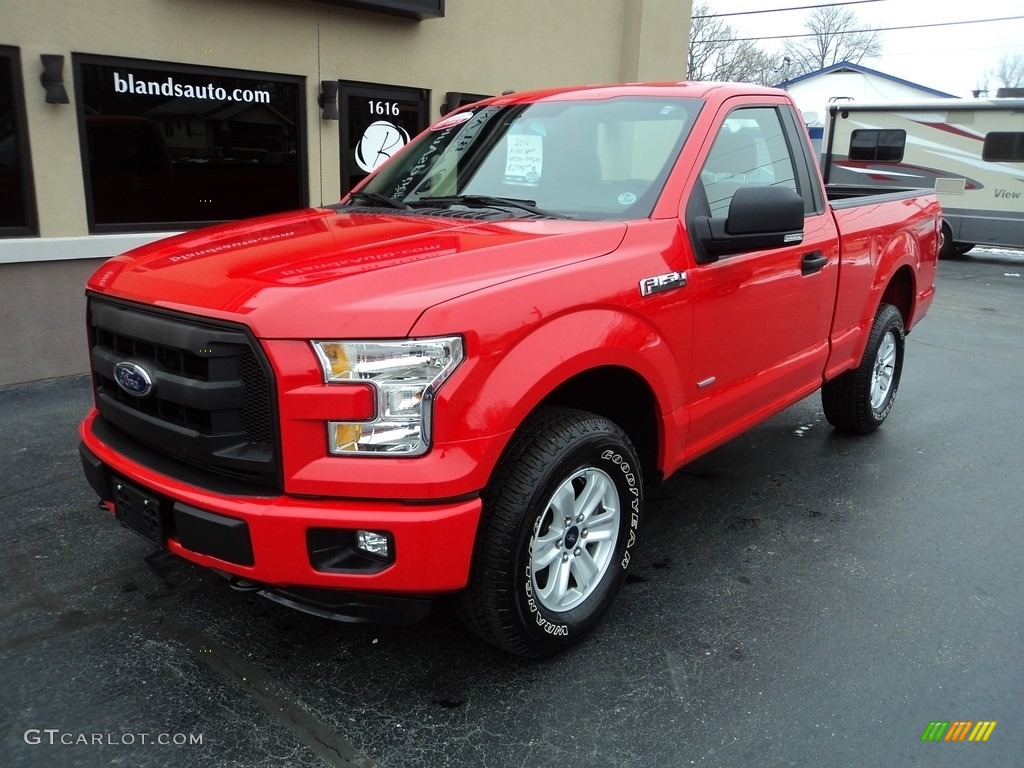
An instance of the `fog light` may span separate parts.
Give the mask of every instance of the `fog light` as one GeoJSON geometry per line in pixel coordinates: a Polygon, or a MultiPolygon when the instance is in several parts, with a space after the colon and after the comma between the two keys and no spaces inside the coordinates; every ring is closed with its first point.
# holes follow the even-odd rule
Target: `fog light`
{"type": "Polygon", "coordinates": [[[307,530],[306,543],[310,564],[314,570],[325,573],[361,573],[368,574],[377,573],[389,567],[393,563],[395,550],[392,533],[336,528],[311,528],[307,530]]]}
{"type": "Polygon", "coordinates": [[[367,554],[384,559],[390,559],[390,536],[385,533],[363,530],[356,530],[356,548],[361,551],[367,554]]]}

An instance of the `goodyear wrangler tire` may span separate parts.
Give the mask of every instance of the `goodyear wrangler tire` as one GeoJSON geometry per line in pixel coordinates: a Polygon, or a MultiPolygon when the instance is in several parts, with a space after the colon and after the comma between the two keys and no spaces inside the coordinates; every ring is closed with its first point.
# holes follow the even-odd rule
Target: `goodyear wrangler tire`
{"type": "Polygon", "coordinates": [[[893,305],[882,304],[877,312],[860,365],[824,385],[822,389],[822,401],[825,418],[836,428],[851,432],[865,434],[877,429],[887,417],[892,407],[900,380],[904,358],[905,332],[901,314],[893,305]]]}
{"type": "Polygon", "coordinates": [[[600,619],[624,581],[644,504],[639,462],[628,438],[618,426],[604,418],[584,412],[561,408],[541,410],[525,423],[511,443],[483,497],[484,506],[473,557],[469,587],[455,599],[456,608],[465,624],[482,638],[519,656],[537,657],[553,653],[581,639],[600,619]]]}

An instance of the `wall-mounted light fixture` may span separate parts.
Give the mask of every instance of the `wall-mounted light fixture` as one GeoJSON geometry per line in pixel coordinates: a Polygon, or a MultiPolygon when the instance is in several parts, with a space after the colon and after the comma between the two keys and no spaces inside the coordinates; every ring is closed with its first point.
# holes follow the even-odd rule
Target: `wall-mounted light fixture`
{"type": "Polygon", "coordinates": [[[335,80],[328,81],[321,81],[321,92],[318,97],[317,101],[322,110],[322,119],[327,120],[340,120],[338,101],[339,82],[335,80]]]}
{"type": "Polygon", "coordinates": [[[446,115],[458,107],[461,94],[457,92],[446,92],[445,99],[440,106],[440,113],[442,117],[446,115]]]}
{"type": "Polygon", "coordinates": [[[46,92],[45,102],[53,104],[66,104],[70,102],[63,80],[64,55],[41,54],[41,59],[43,70],[40,76],[40,81],[46,92]]]}
{"type": "MultiPolygon", "coordinates": [[[[489,97],[489,95],[463,92],[447,92],[445,95],[445,100],[440,106],[440,113],[443,116],[456,109],[476,102],[489,97]]],[[[513,91],[507,91],[504,93],[510,93],[513,91]]]]}

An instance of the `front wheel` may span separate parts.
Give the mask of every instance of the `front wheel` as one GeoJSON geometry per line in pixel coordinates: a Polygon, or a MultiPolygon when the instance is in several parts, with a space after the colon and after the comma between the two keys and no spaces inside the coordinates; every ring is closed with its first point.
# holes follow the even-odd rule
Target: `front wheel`
{"type": "Polygon", "coordinates": [[[636,454],[627,436],[617,425],[602,417],[579,411],[559,408],[542,410],[525,422],[510,445],[483,497],[484,507],[473,558],[469,587],[454,600],[463,623],[484,639],[520,656],[535,657],[551,654],[582,638],[599,621],[623,582],[635,541],[643,503],[641,473],[636,454]]]}
{"type": "Polygon", "coordinates": [[[877,312],[860,366],[824,384],[822,391],[822,401],[825,417],[835,428],[863,434],[876,430],[885,420],[891,409],[898,389],[904,358],[905,332],[902,317],[894,305],[882,304],[877,312]]]}

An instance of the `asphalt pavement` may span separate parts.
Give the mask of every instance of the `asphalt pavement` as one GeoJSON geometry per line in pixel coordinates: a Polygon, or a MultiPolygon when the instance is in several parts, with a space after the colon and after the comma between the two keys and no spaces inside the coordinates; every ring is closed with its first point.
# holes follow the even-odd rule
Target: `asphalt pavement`
{"type": "Polygon", "coordinates": [[[940,263],[938,296],[930,313],[908,338],[904,375],[894,410],[881,430],[863,438],[836,434],[826,423],[816,394],[696,462],[651,493],[631,578],[594,636],[558,657],[536,663],[512,658],[463,632],[444,603],[415,627],[355,626],[314,618],[230,589],[226,581],[153,548],[102,513],[80,470],[75,429],[91,401],[85,377],[0,388],[0,766],[299,766],[466,767],[887,766],[1017,766],[1024,751],[1024,473],[1024,343],[1024,253],[977,250],[966,258],[940,263]],[[921,741],[935,722],[995,722],[987,741],[921,741]]]}

